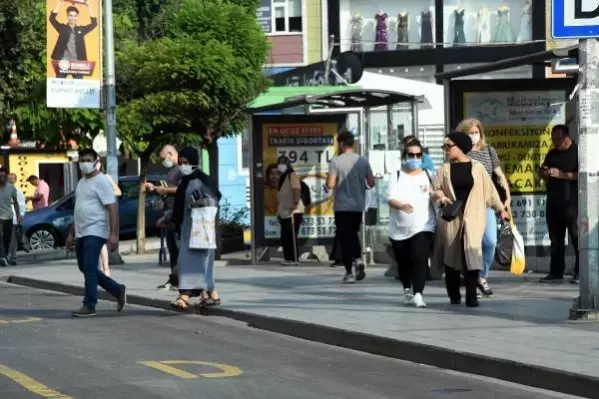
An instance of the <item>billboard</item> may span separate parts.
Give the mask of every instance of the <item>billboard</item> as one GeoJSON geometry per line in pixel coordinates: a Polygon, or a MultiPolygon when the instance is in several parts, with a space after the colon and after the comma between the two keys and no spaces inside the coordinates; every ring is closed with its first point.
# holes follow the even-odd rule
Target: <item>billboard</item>
{"type": "Polygon", "coordinates": [[[102,61],[101,54],[101,5],[100,0],[46,0],[47,29],[46,60],[47,88],[47,108],[100,108],[101,102],[102,61]]]}

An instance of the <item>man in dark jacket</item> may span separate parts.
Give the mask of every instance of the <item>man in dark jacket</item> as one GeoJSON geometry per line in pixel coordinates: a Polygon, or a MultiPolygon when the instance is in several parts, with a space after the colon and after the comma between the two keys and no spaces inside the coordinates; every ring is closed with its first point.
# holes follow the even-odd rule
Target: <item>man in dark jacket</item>
{"type": "MultiPolygon", "coordinates": [[[[49,20],[51,24],[59,34],[57,41],[51,56],[52,60],[62,60],[87,61],[87,55],[85,43],[85,36],[97,27],[98,23],[91,7],[89,1],[85,3],[88,8],[91,21],[90,25],[81,26],[77,25],[77,20],[80,12],[76,6],[71,6],[67,7],[66,11],[68,18],[68,24],[63,24],[57,21],[57,16],[64,0],[59,0],[57,5],[50,15],[49,20]]],[[[66,73],[61,72],[57,74],[57,78],[66,78],[66,73]]],[[[74,78],[82,78],[82,75],[73,75],[74,78]]]]}

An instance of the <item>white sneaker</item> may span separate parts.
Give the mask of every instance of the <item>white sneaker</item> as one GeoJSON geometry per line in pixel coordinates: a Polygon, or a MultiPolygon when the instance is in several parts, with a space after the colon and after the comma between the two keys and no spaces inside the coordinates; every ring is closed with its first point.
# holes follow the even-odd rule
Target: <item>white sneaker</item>
{"type": "Polygon", "coordinates": [[[413,300],[413,296],[412,291],[410,288],[405,288],[404,291],[404,301],[405,305],[411,305],[413,300]]]}
{"type": "Polygon", "coordinates": [[[346,274],[343,278],[343,283],[348,284],[352,284],[356,283],[356,280],[353,274],[346,274]]]}
{"type": "Polygon", "coordinates": [[[296,262],[292,261],[283,260],[281,263],[282,266],[297,266],[298,264],[296,262]]]}
{"type": "Polygon", "coordinates": [[[425,302],[424,302],[421,294],[419,293],[418,293],[413,296],[412,304],[416,307],[419,308],[423,308],[427,306],[425,302]]]}

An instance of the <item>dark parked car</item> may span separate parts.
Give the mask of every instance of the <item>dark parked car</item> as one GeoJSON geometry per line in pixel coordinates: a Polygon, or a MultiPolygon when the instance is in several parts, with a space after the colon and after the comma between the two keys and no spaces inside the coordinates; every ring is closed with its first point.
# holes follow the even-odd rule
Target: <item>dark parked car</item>
{"type": "MultiPolygon", "coordinates": [[[[69,230],[74,221],[75,192],[72,192],[45,208],[37,210],[26,212],[23,227],[23,231],[28,239],[32,250],[42,250],[63,247],[69,230]]],[[[121,238],[135,236],[137,227],[137,216],[139,185],[139,176],[124,176],[119,178],[119,186],[122,192],[122,196],[118,198],[120,233],[121,238]]],[[[155,205],[160,205],[160,196],[154,193],[146,193],[146,207],[145,212],[147,233],[151,235],[156,233],[155,223],[163,214],[162,210],[155,205]]],[[[166,176],[150,175],[147,181],[157,185],[166,178],[166,176]]]]}

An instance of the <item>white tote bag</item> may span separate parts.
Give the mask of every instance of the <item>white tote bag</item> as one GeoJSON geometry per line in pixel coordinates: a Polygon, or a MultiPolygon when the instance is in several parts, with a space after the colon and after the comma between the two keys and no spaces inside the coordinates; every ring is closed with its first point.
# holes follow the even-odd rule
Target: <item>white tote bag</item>
{"type": "Polygon", "coordinates": [[[216,249],[216,218],[218,207],[208,206],[207,207],[191,208],[191,214],[192,224],[189,245],[189,249],[216,249]]]}

